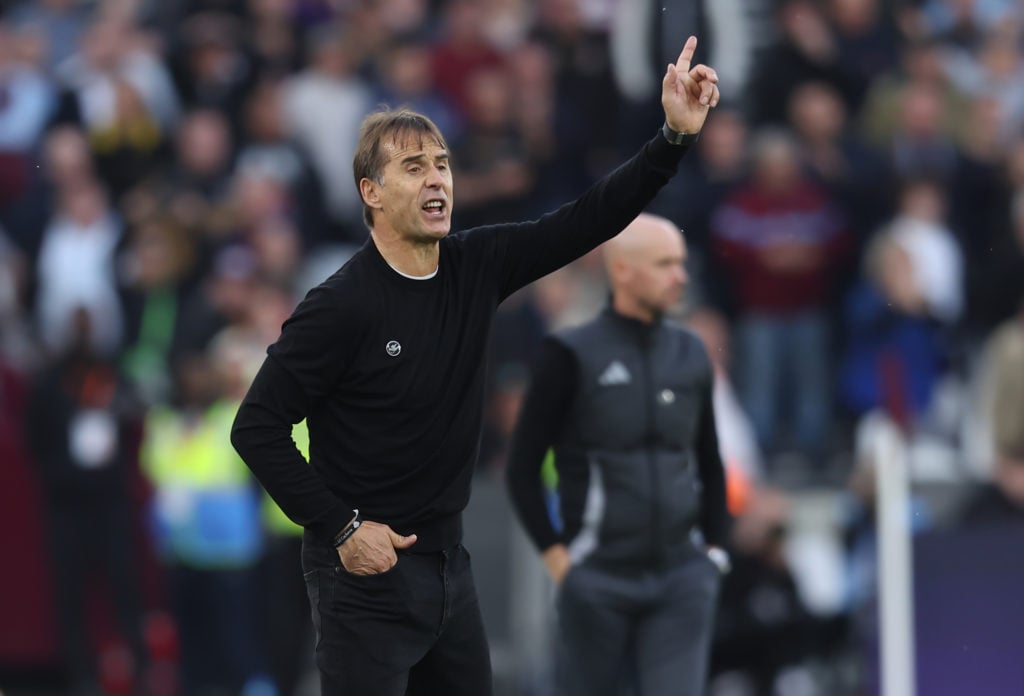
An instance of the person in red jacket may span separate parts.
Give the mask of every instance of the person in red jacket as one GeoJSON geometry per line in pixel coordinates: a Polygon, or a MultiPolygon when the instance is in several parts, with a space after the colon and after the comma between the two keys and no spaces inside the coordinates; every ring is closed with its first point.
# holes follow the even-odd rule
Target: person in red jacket
{"type": "Polygon", "coordinates": [[[790,408],[786,425],[791,425],[797,447],[806,454],[820,453],[826,442],[829,407],[828,337],[825,310],[832,292],[837,265],[846,252],[847,238],[843,221],[825,191],[801,174],[794,143],[786,131],[771,130],[760,133],[753,143],[753,179],[734,190],[714,216],[712,224],[713,245],[729,277],[739,319],[736,340],[741,395],[765,451],[777,451],[781,443],[778,413],[790,408]]]}

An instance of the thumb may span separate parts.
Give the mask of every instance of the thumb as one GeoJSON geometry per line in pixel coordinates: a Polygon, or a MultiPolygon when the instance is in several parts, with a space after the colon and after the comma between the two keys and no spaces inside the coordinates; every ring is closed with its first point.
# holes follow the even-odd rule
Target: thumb
{"type": "Polygon", "coordinates": [[[402,536],[391,530],[391,540],[394,548],[404,549],[410,547],[417,542],[417,536],[413,534],[406,536],[402,536]]]}

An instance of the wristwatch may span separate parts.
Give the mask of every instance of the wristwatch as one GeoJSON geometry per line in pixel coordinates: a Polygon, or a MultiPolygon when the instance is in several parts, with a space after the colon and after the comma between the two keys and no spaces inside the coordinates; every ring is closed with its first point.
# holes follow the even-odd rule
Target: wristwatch
{"type": "Polygon", "coordinates": [[[344,528],[333,538],[332,543],[335,548],[339,547],[353,535],[362,524],[363,520],[358,509],[353,509],[354,517],[345,528],[344,528]]]}
{"type": "Polygon", "coordinates": [[[668,125],[666,121],[663,125],[662,130],[662,134],[668,142],[674,145],[691,145],[695,143],[699,137],[699,133],[687,133],[675,131],[668,125]]]}

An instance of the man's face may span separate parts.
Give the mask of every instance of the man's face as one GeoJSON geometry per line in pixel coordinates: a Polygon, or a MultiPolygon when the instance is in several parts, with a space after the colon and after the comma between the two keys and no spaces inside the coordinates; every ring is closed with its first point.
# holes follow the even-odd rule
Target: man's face
{"type": "Polygon", "coordinates": [[[391,230],[404,239],[421,242],[441,239],[450,232],[453,195],[453,183],[448,152],[429,136],[411,136],[393,145],[385,144],[391,155],[384,169],[382,183],[364,179],[362,188],[364,199],[375,210],[374,229],[381,231],[391,230]]]}
{"type": "Polygon", "coordinates": [[[656,234],[650,234],[641,248],[637,249],[635,257],[630,259],[626,290],[634,295],[639,304],[659,315],[667,312],[677,306],[681,299],[688,277],[685,269],[686,249],[682,236],[676,231],[659,225],[656,234]]]}

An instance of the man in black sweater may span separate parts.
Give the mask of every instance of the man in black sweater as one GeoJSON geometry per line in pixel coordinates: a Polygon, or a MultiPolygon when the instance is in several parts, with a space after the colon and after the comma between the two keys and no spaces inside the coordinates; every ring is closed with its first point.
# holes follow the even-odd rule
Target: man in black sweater
{"type": "Polygon", "coordinates": [[[436,126],[423,116],[406,111],[376,113],[364,120],[353,168],[371,238],[345,266],[309,294],[283,326],[237,415],[231,442],[282,510],[305,529],[302,560],[316,631],[316,652],[323,694],[437,694],[475,696],[492,693],[489,654],[466,551],[461,546],[461,513],[468,500],[481,428],[485,348],[497,305],[518,289],[586,253],[620,230],[641,211],[670,177],[718,98],[717,75],[705,65],[690,66],[697,39],[689,38],[676,64],[667,67],[662,94],[666,125],[637,155],[587,191],[581,198],[533,222],[498,225],[449,234],[453,187],[447,146],[436,126]],[[310,432],[310,465],[306,464],[290,437],[291,426],[305,417],[310,432]]]}
{"type": "Polygon", "coordinates": [[[513,440],[507,475],[512,502],[557,586],[560,636],[558,677],[567,696],[613,696],[631,681],[638,695],[700,696],[704,693],[720,572],[727,568],[728,558],[723,549],[728,529],[724,477],[712,407],[712,367],[698,336],[662,319],[663,314],[679,302],[685,282],[685,246],[679,230],[667,219],[643,214],[604,247],[612,294],[611,306],[585,325],[548,337],[534,374],[513,440]],[[558,474],[561,530],[556,531],[547,511],[541,483],[542,462],[553,447],[558,474]]]}

